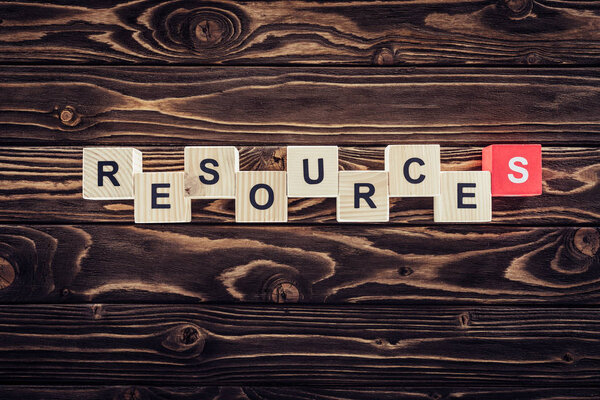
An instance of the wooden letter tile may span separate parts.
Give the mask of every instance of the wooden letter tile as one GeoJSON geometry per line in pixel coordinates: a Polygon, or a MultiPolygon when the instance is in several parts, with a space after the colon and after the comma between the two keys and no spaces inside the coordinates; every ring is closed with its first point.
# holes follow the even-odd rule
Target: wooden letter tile
{"type": "Polygon", "coordinates": [[[337,200],[337,222],[387,222],[389,218],[388,181],[388,173],[385,171],[341,171],[339,174],[339,192],[337,200]]]}
{"type": "Polygon", "coordinates": [[[154,172],[152,173],[139,173],[134,175],[135,187],[135,196],[134,205],[135,223],[166,223],[191,222],[191,200],[185,196],[184,189],[184,172],[154,172]]]}
{"type": "Polygon", "coordinates": [[[236,218],[236,222],[287,222],[286,171],[241,171],[237,173],[235,210],[236,218]]]}
{"type": "Polygon", "coordinates": [[[434,222],[490,222],[492,218],[491,183],[490,173],[487,171],[451,171],[447,172],[441,172],[441,195],[434,197],[434,222]]]}
{"type": "Polygon", "coordinates": [[[288,197],[303,197],[307,198],[322,197],[336,197],[338,193],[338,146],[287,146],[287,171],[288,197]]]}
{"type": "Polygon", "coordinates": [[[185,193],[188,198],[197,199],[235,198],[235,175],[239,168],[239,153],[236,147],[232,146],[195,146],[184,148],[185,193]]]}
{"type": "Polygon", "coordinates": [[[98,148],[83,148],[83,198],[93,200],[109,200],[130,199],[134,199],[134,174],[142,172],[142,153],[134,148],[125,148],[102,147],[98,148]]]}
{"type": "Polygon", "coordinates": [[[389,185],[390,197],[432,197],[440,194],[440,145],[391,145],[386,147],[385,152],[385,168],[389,173],[389,185]]]}

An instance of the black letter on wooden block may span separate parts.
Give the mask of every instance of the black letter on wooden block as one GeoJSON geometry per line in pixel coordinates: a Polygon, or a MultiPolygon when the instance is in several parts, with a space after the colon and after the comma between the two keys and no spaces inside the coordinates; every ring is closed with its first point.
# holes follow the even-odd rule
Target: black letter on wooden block
{"type": "Polygon", "coordinates": [[[324,168],[323,159],[319,157],[318,162],[318,175],[317,179],[311,179],[309,175],[308,160],[309,159],[303,159],[303,163],[304,179],[308,184],[317,184],[322,182],[324,177],[324,168]]]}
{"type": "Polygon", "coordinates": [[[211,168],[206,167],[206,164],[212,164],[213,167],[218,167],[219,165],[217,161],[213,159],[205,159],[200,162],[200,169],[204,172],[209,174],[213,176],[213,178],[209,180],[204,177],[205,176],[200,175],[199,178],[202,183],[207,185],[211,185],[216,184],[219,180],[219,175],[217,171],[211,168]]]}
{"type": "Polygon", "coordinates": [[[157,190],[162,188],[166,188],[166,189],[170,188],[170,183],[152,183],[151,186],[151,209],[170,209],[170,204],[158,204],[157,201],[158,197],[164,198],[168,198],[170,193],[158,193],[157,190]]]}
{"type": "Polygon", "coordinates": [[[273,190],[270,186],[266,184],[261,183],[253,186],[250,191],[249,198],[251,205],[255,208],[259,210],[265,210],[269,208],[273,205],[274,201],[274,194],[273,190]],[[263,205],[259,205],[256,201],[256,193],[260,189],[266,189],[268,196],[267,202],[263,205]]]}
{"type": "Polygon", "coordinates": [[[457,207],[465,209],[469,208],[473,208],[471,209],[477,208],[475,204],[464,204],[462,200],[466,197],[473,198],[475,197],[475,193],[463,193],[463,189],[466,188],[475,188],[477,184],[473,183],[458,183],[457,186],[457,207]]]}
{"type": "Polygon", "coordinates": [[[409,172],[410,164],[415,163],[419,164],[420,166],[424,166],[425,164],[423,160],[419,158],[415,157],[409,159],[405,162],[403,170],[405,179],[410,183],[413,184],[418,184],[422,182],[425,178],[425,175],[421,174],[418,178],[414,179],[410,176],[409,172]]]}
{"type": "Polygon", "coordinates": [[[375,191],[374,185],[369,183],[354,183],[354,208],[360,208],[360,198],[364,199],[370,208],[376,208],[376,206],[370,197],[374,195],[375,191]],[[361,193],[360,190],[361,187],[365,187],[369,190],[365,193],[361,193]]]}
{"type": "Polygon", "coordinates": [[[114,161],[98,161],[98,186],[103,186],[103,178],[108,177],[111,182],[114,186],[121,186],[117,180],[114,176],[118,171],[118,163],[114,161]],[[104,171],[104,166],[111,166],[112,168],[111,172],[104,171]]]}

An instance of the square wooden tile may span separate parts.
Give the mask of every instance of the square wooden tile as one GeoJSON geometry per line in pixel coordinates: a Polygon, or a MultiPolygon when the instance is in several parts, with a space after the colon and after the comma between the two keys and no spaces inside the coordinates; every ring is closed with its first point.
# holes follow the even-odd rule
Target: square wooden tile
{"type": "Polygon", "coordinates": [[[139,173],[134,175],[135,187],[135,196],[134,205],[135,223],[166,223],[191,222],[191,200],[185,196],[184,189],[184,172],[153,172],[151,173],[139,173]]]}
{"type": "Polygon", "coordinates": [[[386,147],[385,152],[385,168],[389,173],[389,185],[390,197],[432,197],[440,194],[440,145],[391,145],[386,147]]]}
{"type": "Polygon", "coordinates": [[[434,197],[434,222],[452,222],[456,223],[465,222],[490,222],[492,217],[491,177],[489,171],[450,171],[446,172],[441,172],[441,195],[434,197]]]}
{"type": "Polygon", "coordinates": [[[386,171],[339,171],[339,192],[337,200],[337,222],[387,222],[389,219],[388,174],[386,171]]]}
{"type": "Polygon", "coordinates": [[[236,172],[239,171],[239,153],[237,148],[233,146],[189,146],[184,148],[184,156],[185,190],[186,196],[192,199],[206,199],[235,198],[236,181],[236,172]]]}
{"type": "Polygon", "coordinates": [[[336,197],[338,193],[338,146],[287,146],[287,173],[288,197],[303,197],[307,198],[324,197],[336,197]]]}
{"type": "Polygon", "coordinates": [[[269,222],[287,222],[287,214],[286,175],[286,171],[241,171],[237,173],[235,210],[236,218],[236,222],[242,222],[249,223],[254,222],[258,223],[269,222]]]}
{"type": "Polygon", "coordinates": [[[134,199],[134,174],[142,172],[142,154],[138,149],[127,147],[100,147],[96,148],[83,148],[83,198],[93,200],[109,200],[130,199],[134,199]]]}

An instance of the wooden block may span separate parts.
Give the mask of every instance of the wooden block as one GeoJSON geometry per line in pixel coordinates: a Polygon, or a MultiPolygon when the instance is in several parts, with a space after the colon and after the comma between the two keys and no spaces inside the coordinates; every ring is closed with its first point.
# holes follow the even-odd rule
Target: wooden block
{"type": "Polygon", "coordinates": [[[152,173],[138,173],[134,175],[135,189],[134,211],[135,217],[135,223],[166,223],[191,222],[191,198],[185,197],[184,188],[184,172],[154,172],[152,173]]]}
{"type": "Polygon", "coordinates": [[[487,171],[450,171],[446,172],[441,172],[441,195],[434,197],[434,222],[490,222],[492,218],[491,185],[490,173],[487,171]]]}
{"type": "Polygon", "coordinates": [[[337,200],[337,222],[389,222],[388,176],[387,171],[341,171],[339,174],[339,192],[337,200]]]}
{"type": "Polygon", "coordinates": [[[535,196],[542,194],[542,152],[541,145],[537,144],[528,145],[518,144],[514,145],[510,144],[503,144],[501,145],[492,145],[484,148],[482,154],[482,169],[491,173],[491,184],[492,196],[535,196]]]}
{"type": "Polygon", "coordinates": [[[385,168],[389,173],[389,197],[430,197],[440,195],[440,145],[391,145],[386,147],[385,152],[385,168]]]}
{"type": "Polygon", "coordinates": [[[195,199],[235,198],[235,186],[236,173],[239,169],[239,153],[237,148],[233,146],[189,146],[184,149],[185,192],[187,197],[195,199]]]}
{"type": "Polygon", "coordinates": [[[338,193],[338,146],[287,146],[287,173],[288,197],[303,197],[307,198],[324,197],[336,197],[338,193]]]}
{"type": "Polygon", "coordinates": [[[236,222],[287,222],[286,171],[241,171],[236,173],[236,197],[235,206],[236,222]]]}
{"type": "Polygon", "coordinates": [[[134,199],[134,173],[142,173],[142,153],[135,148],[123,147],[101,147],[97,148],[83,148],[83,198],[93,200],[109,200],[130,199],[134,199]]]}

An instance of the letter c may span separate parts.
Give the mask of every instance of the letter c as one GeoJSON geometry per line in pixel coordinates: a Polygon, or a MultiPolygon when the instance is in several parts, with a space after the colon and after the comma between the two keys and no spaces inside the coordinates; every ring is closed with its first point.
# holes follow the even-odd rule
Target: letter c
{"type": "Polygon", "coordinates": [[[417,184],[421,183],[425,179],[425,175],[421,174],[420,174],[418,178],[414,179],[410,176],[409,171],[410,166],[412,163],[416,163],[420,165],[420,166],[424,166],[425,164],[423,160],[419,158],[415,157],[408,159],[404,164],[403,170],[405,179],[410,183],[413,184],[417,184]]]}

